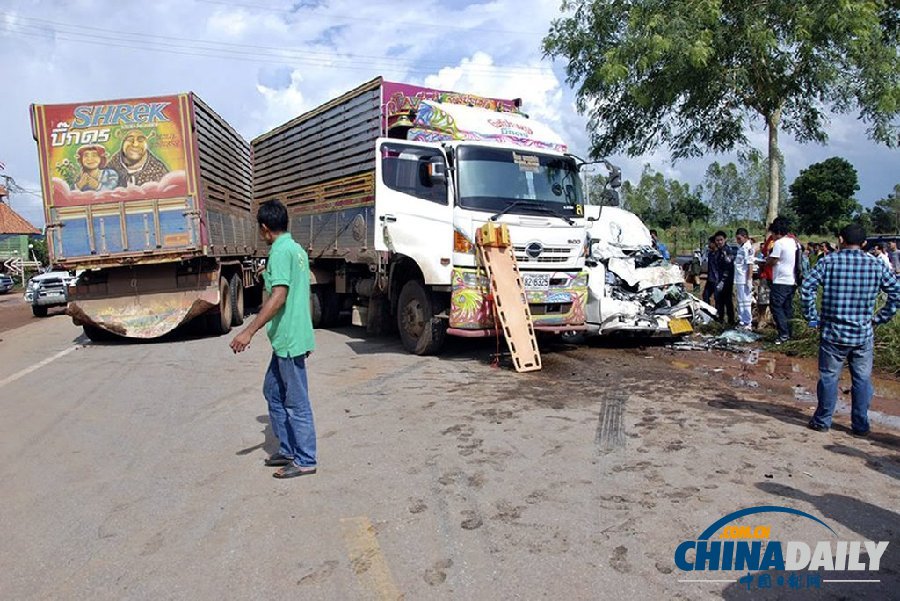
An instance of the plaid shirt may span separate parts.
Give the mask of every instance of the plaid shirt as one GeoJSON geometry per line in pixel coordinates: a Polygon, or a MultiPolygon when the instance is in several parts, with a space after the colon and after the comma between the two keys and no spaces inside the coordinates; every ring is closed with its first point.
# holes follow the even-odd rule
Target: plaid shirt
{"type": "Polygon", "coordinates": [[[808,321],[820,321],[821,339],[837,344],[856,346],[864,343],[873,336],[873,326],[888,322],[900,308],[900,283],[882,261],[858,249],[845,249],[820,259],[802,282],[801,299],[804,315],[808,321]],[[884,307],[873,317],[874,307],[879,290],[886,292],[889,297],[884,307]],[[821,320],[815,307],[816,292],[820,284],[823,288],[821,320]]]}

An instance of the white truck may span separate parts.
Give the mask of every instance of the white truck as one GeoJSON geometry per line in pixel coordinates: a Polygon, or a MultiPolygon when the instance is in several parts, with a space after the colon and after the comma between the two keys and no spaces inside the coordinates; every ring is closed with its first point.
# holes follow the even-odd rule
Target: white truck
{"type": "MultiPolygon", "coordinates": [[[[648,229],[638,216],[623,209],[612,206],[587,206],[585,212],[588,221],[591,243],[587,266],[589,274],[589,295],[587,307],[587,335],[631,335],[643,337],[669,337],[688,332],[696,323],[708,323],[716,314],[715,309],[686,292],[681,268],[665,261],[655,249],[648,229]]],[[[584,335],[569,337],[573,342],[583,339],[584,335]]]]}
{"type": "Polygon", "coordinates": [[[584,329],[588,278],[583,266],[588,249],[578,162],[568,154],[560,136],[520,111],[520,101],[480,97],[390,82],[377,78],[252,140],[254,202],[280,199],[290,210],[292,235],[309,252],[313,281],[313,322],[318,328],[332,325],[343,311],[351,311],[353,323],[378,332],[397,326],[404,348],[415,354],[437,354],[447,334],[468,337],[493,336],[496,332],[490,294],[476,261],[475,231],[488,221],[507,224],[536,330],[560,333],[584,329]]]}

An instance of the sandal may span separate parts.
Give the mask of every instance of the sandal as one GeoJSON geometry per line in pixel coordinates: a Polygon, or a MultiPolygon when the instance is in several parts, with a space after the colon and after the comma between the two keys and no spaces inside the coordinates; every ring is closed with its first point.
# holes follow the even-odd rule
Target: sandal
{"type": "Polygon", "coordinates": [[[280,467],[289,465],[293,462],[292,458],[286,456],[280,453],[275,453],[269,457],[264,461],[264,465],[268,467],[280,467]]]}
{"type": "Polygon", "coordinates": [[[311,475],[316,473],[316,467],[306,467],[298,466],[292,463],[291,464],[273,473],[273,477],[280,479],[284,479],[307,475],[311,475]]]}

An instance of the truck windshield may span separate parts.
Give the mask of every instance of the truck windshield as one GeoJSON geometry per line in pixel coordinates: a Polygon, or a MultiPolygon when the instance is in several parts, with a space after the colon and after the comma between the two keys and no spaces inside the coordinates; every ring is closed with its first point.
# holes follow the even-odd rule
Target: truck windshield
{"type": "Polygon", "coordinates": [[[537,212],[534,207],[550,208],[560,214],[574,216],[578,214],[575,206],[583,204],[582,186],[574,161],[568,158],[531,152],[526,149],[512,150],[470,146],[461,146],[458,153],[458,171],[459,205],[464,208],[493,212],[504,211],[510,213],[527,214],[537,212]]]}

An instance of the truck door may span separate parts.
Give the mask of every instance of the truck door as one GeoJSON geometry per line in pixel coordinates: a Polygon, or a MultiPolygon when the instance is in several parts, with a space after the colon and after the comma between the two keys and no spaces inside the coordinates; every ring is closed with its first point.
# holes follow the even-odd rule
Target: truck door
{"type": "Polygon", "coordinates": [[[447,159],[442,149],[431,144],[387,139],[377,141],[375,224],[375,250],[404,254],[416,261],[423,273],[427,285],[446,285],[451,283],[453,237],[452,212],[447,174],[447,159]]]}

